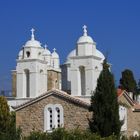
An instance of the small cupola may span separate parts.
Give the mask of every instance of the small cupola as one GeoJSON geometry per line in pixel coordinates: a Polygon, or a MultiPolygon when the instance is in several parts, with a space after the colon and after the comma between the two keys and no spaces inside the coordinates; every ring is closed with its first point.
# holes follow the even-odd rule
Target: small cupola
{"type": "Polygon", "coordinates": [[[51,66],[54,68],[59,68],[60,62],[58,52],[57,54],[55,47],[53,50],[51,61],[51,66]]]}
{"type": "Polygon", "coordinates": [[[31,31],[31,39],[25,43],[25,47],[41,47],[41,43],[39,41],[35,40],[35,34],[34,36],[35,29],[32,28],[31,31]]]}
{"type": "Polygon", "coordinates": [[[96,42],[93,42],[95,41],[91,38],[93,37],[88,36],[87,30],[87,26],[85,24],[83,27],[83,35],[79,38],[77,42],[76,53],[77,56],[85,56],[94,55],[96,50],[96,42]]]}
{"type": "Polygon", "coordinates": [[[31,39],[25,43],[24,47],[23,48],[23,59],[39,59],[43,60],[43,55],[42,54],[44,49],[45,48],[41,47],[41,43],[35,39],[35,33],[34,35],[35,29],[32,28],[31,31],[31,39]]]}
{"type": "Polygon", "coordinates": [[[52,65],[51,64],[51,53],[47,47],[47,44],[45,44],[43,54],[42,54],[44,58],[44,59],[47,63],[48,66],[52,65]]]}
{"type": "Polygon", "coordinates": [[[43,54],[43,56],[50,56],[51,54],[51,53],[47,47],[47,44],[45,44],[43,54]]]}
{"type": "Polygon", "coordinates": [[[91,44],[95,43],[92,38],[93,37],[88,36],[87,31],[87,26],[85,24],[83,27],[83,36],[82,36],[78,39],[77,44],[86,43],[91,43],[91,44]]]}

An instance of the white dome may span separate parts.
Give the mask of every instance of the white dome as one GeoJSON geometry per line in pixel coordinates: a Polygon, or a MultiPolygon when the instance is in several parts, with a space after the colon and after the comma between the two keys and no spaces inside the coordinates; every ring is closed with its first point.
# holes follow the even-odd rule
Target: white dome
{"type": "Polygon", "coordinates": [[[43,52],[43,55],[46,56],[51,55],[51,53],[46,47],[43,52]]]}
{"type": "Polygon", "coordinates": [[[94,54],[98,57],[102,58],[103,61],[105,59],[105,57],[100,51],[96,49],[96,54],[94,54]]]}
{"type": "Polygon", "coordinates": [[[78,39],[77,44],[82,43],[93,43],[91,44],[95,43],[91,37],[87,35],[87,26],[85,24],[83,27],[83,36],[82,36],[78,39]]]}
{"type": "Polygon", "coordinates": [[[30,40],[26,42],[25,47],[41,47],[41,43],[39,41],[35,40],[34,33],[35,30],[32,28],[31,31],[32,35],[31,33],[31,40],[30,40]]]}
{"type": "Polygon", "coordinates": [[[21,57],[23,54],[23,50],[20,50],[18,56],[19,57],[21,57]]]}
{"type": "Polygon", "coordinates": [[[52,54],[52,58],[59,58],[59,56],[57,52],[56,54],[56,49],[54,47],[53,51],[54,51],[52,54]]]}
{"type": "Polygon", "coordinates": [[[25,47],[41,47],[41,45],[39,41],[35,40],[30,40],[26,42],[25,47]]]}
{"type": "Polygon", "coordinates": [[[78,40],[77,42],[78,44],[81,43],[95,43],[91,37],[89,36],[81,36],[78,40]]]}
{"type": "Polygon", "coordinates": [[[73,50],[68,54],[67,59],[69,59],[71,57],[76,56],[76,49],[73,50]]]}

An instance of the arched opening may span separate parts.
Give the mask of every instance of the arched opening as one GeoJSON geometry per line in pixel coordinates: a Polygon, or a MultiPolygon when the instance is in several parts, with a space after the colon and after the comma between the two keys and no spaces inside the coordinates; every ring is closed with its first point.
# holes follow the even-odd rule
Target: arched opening
{"type": "Polygon", "coordinates": [[[27,58],[30,57],[30,52],[28,50],[26,53],[27,58]]]}
{"type": "Polygon", "coordinates": [[[44,113],[44,131],[51,131],[55,128],[62,127],[64,126],[64,120],[63,109],[62,105],[58,104],[49,104],[45,106],[44,113]]]}
{"type": "Polygon", "coordinates": [[[81,90],[81,95],[85,95],[86,94],[85,91],[86,93],[85,88],[85,67],[84,66],[80,66],[79,68],[80,74],[80,78],[81,84],[80,82],[81,86],[80,84],[81,90]]]}
{"type": "Polygon", "coordinates": [[[26,94],[26,97],[30,97],[30,73],[28,69],[26,69],[25,72],[25,86],[26,92],[25,90],[26,94]]]}
{"type": "Polygon", "coordinates": [[[57,106],[56,109],[56,128],[60,127],[61,123],[60,125],[60,110],[57,106]]]}

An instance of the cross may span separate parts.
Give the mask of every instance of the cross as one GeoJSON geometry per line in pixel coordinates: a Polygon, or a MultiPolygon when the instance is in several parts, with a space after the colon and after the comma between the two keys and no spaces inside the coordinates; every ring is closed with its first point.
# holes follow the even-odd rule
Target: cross
{"type": "Polygon", "coordinates": [[[48,45],[46,43],[44,46],[46,50],[48,46],[48,45]]]}
{"type": "Polygon", "coordinates": [[[83,27],[84,31],[83,29],[84,35],[85,36],[87,36],[87,26],[85,24],[83,27]]]}
{"type": "Polygon", "coordinates": [[[54,47],[53,51],[55,52],[56,50],[54,47]]]}
{"type": "Polygon", "coordinates": [[[34,40],[34,35],[35,29],[33,27],[31,30],[32,35],[31,33],[31,40],[34,40]]]}
{"type": "Polygon", "coordinates": [[[33,34],[34,34],[35,29],[33,27],[31,30],[32,35],[33,34]]]}

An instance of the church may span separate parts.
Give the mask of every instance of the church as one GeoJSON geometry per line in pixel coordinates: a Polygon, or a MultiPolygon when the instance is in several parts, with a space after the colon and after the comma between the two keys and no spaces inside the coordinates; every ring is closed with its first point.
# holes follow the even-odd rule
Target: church
{"type": "MultiPolygon", "coordinates": [[[[65,63],[60,66],[60,58],[55,48],[54,48],[52,53],[48,48],[46,44],[43,48],[40,42],[36,40],[35,35],[35,31],[33,28],[31,31],[31,38],[21,48],[18,55],[16,69],[12,71],[12,93],[15,100],[9,100],[8,102],[12,109],[16,111],[16,126],[21,128],[24,135],[28,135],[31,131],[35,130],[40,131],[52,131],[52,129],[60,127],[64,127],[68,130],[78,128],[85,130],[89,128],[88,121],[91,117],[91,112],[89,112],[90,100],[91,95],[95,89],[97,85],[97,80],[102,70],[102,63],[105,58],[103,54],[96,47],[96,43],[93,38],[89,36],[87,30],[87,28],[84,24],[83,29],[83,35],[77,39],[75,48],[69,53],[66,59],[65,63]]],[[[122,133],[128,136],[133,135],[139,135],[140,127],[140,105],[134,102],[127,92],[121,91],[118,96],[118,100],[121,104],[119,109],[120,119],[124,121],[121,130],[122,133]]]]}

